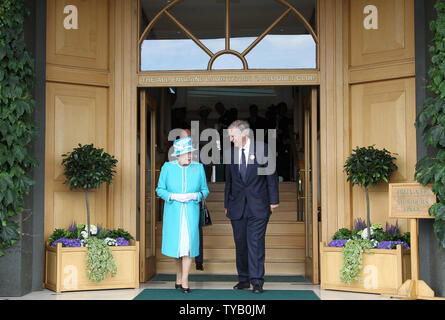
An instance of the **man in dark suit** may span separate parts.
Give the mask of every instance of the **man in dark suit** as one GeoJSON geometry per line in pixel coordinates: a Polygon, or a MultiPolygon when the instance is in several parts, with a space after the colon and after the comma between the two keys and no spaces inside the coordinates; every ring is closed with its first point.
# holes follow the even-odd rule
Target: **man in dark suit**
{"type": "Polygon", "coordinates": [[[254,293],[262,293],[264,281],[265,241],[266,230],[270,215],[279,205],[278,179],[275,168],[272,164],[272,172],[265,173],[270,167],[267,158],[275,162],[275,156],[268,158],[268,145],[249,138],[249,124],[245,121],[237,120],[228,127],[229,139],[234,145],[231,149],[231,159],[226,159],[225,210],[227,217],[231,220],[236,248],[236,263],[239,280],[233,289],[248,289],[252,283],[254,293]]]}

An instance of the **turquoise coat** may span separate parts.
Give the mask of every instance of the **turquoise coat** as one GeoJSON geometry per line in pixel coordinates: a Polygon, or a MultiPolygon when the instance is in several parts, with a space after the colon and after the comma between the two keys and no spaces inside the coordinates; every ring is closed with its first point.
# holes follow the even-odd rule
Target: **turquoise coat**
{"type": "Polygon", "coordinates": [[[190,242],[190,257],[195,257],[199,255],[199,224],[200,202],[202,198],[201,191],[206,199],[209,193],[204,168],[202,164],[193,162],[189,165],[184,167],[179,165],[178,161],[171,161],[164,164],[161,169],[158,185],[156,191],[159,197],[161,197],[164,201],[163,227],[162,238],[162,254],[170,257],[179,258],[179,251],[181,207],[185,206],[185,217],[186,215],[190,242]],[[174,200],[170,200],[171,193],[198,193],[198,199],[183,203],[174,200]]]}

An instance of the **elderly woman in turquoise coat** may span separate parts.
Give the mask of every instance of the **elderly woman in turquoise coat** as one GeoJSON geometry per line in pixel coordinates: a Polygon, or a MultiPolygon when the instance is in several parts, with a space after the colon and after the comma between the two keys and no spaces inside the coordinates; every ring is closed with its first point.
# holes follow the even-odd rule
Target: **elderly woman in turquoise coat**
{"type": "Polygon", "coordinates": [[[156,192],[164,201],[163,225],[162,238],[162,254],[176,259],[176,280],[175,289],[182,289],[184,293],[189,293],[188,277],[193,257],[199,256],[199,228],[200,202],[203,196],[205,199],[209,193],[204,168],[202,164],[191,161],[192,157],[192,151],[197,150],[192,147],[191,137],[186,137],[174,141],[174,153],[171,155],[176,157],[175,161],[166,162],[162,167],[156,192]]]}

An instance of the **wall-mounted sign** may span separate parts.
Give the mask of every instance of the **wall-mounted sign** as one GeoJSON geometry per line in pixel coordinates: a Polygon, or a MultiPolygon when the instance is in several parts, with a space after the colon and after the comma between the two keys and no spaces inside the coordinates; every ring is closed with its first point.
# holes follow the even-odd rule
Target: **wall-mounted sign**
{"type": "Polygon", "coordinates": [[[424,186],[418,183],[389,183],[389,218],[434,218],[429,215],[428,210],[436,201],[436,196],[432,191],[430,186],[424,186]]]}
{"type": "Polygon", "coordinates": [[[170,86],[174,87],[187,86],[205,86],[216,85],[220,86],[229,85],[319,85],[319,72],[315,70],[307,72],[283,71],[242,71],[238,72],[228,71],[207,71],[185,72],[157,72],[143,73],[139,74],[138,82],[140,87],[163,87],[170,86]]]}

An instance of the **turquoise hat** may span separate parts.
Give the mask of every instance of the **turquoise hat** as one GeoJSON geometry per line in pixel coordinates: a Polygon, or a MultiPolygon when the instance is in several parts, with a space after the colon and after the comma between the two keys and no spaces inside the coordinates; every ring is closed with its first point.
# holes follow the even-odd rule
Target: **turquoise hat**
{"type": "Polygon", "coordinates": [[[174,151],[172,155],[173,156],[179,156],[179,155],[191,152],[196,151],[196,149],[192,147],[192,142],[191,137],[184,137],[186,138],[182,138],[175,141],[173,147],[174,145],[174,151]]]}

